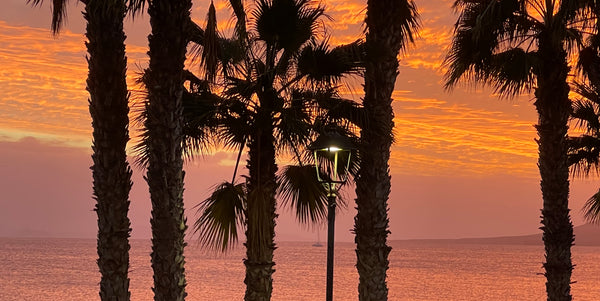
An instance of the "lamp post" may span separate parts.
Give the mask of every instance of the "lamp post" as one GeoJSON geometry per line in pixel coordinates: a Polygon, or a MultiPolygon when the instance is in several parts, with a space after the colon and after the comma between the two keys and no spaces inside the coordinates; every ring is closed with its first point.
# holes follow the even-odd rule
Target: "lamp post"
{"type": "Polygon", "coordinates": [[[323,185],[327,192],[328,202],[328,224],[327,247],[327,266],[326,301],[333,301],[333,273],[335,214],[337,193],[340,186],[346,182],[348,175],[348,171],[350,164],[351,152],[355,148],[349,139],[335,132],[321,134],[308,148],[313,151],[318,181],[323,185]]]}

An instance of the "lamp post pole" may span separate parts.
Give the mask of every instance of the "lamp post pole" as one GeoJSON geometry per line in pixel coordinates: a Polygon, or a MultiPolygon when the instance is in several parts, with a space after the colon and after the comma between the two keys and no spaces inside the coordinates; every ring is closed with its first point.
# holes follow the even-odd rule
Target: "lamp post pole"
{"type": "Polygon", "coordinates": [[[308,148],[314,152],[315,167],[318,181],[322,183],[327,193],[327,211],[328,225],[327,248],[327,267],[326,290],[326,301],[333,301],[333,285],[334,263],[334,248],[335,216],[337,192],[340,186],[346,182],[350,165],[350,161],[351,151],[356,149],[350,139],[335,132],[320,135],[308,148]],[[338,162],[340,159],[346,170],[340,173],[338,169],[338,162]],[[321,177],[321,171],[326,172],[326,177],[321,177]],[[346,154],[346,157],[340,157],[340,153],[346,154]]]}
{"type": "Polygon", "coordinates": [[[335,214],[336,204],[336,197],[335,193],[330,190],[328,193],[328,226],[327,249],[327,265],[326,300],[329,301],[333,301],[333,288],[334,254],[335,214]]]}

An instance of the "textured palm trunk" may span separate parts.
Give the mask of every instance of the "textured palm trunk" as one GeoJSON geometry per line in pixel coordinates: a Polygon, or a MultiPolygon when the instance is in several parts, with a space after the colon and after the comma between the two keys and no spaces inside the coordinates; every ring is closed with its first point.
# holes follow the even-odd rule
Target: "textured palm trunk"
{"type": "Polygon", "coordinates": [[[274,238],[275,234],[276,205],[275,194],[277,185],[276,180],[277,166],[275,162],[275,153],[273,131],[273,122],[269,111],[261,108],[257,115],[254,133],[249,144],[249,156],[247,167],[249,173],[248,184],[249,194],[247,208],[246,253],[247,257],[244,261],[246,272],[245,280],[246,288],[245,301],[267,301],[271,299],[272,289],[272,276],[274,269],[273,255],[275,248],[274,238]]]}
{"type": "Polygon", "coordinates": [[[366,41],[368,55],[365,76],[365,90],[364,107],[370,123],[361,130],[360,167],[356,181],[356,194],[357,214],[355,218],[355,235],[357,262],[357,268],[359,276],[359,300],[387,300],[388,292],[386,277],[389,264],[388,258],[391,248],[387,244],[388,227],[387,204],[391,183],[388,164],[392,142],[393,116],[392,101],[391,97],[398,72],[398,62],[397,57],[402,41],[401,32],[397,20],[399,5],[394,1],[368,0],[366,24],[368,29],[366,41]]]}
{"type": "Polygon", "coordinates": [[[542,220],[543,239],[546,255],[545,269],[547,297],[552,301],[561,301],[572,300],[570,292],[571,275],[573,267],[571,260],[571,248],[574,238],[568,205],[569,189],[567,151],[567,122],[572,109],[568,96],[569,88],[566,81],[569,69],[566,60],[566,53],[561,46],[555,46],[549,38],[541,37],[540,42],[540,54],[543,63],[538,75],[538,86],[535,93],[536,99],[535,105],[539,115],[539,121],[537,128],[539,139],[539,169],[541,177],[541,187],[543,199],[542,220]]]}
{"type": "Polygon", "coordinates": [[[101,273],[100,294],[101,300],[130,300],[128,271],[129,265],[129,248],[130,222],[128,218],[129,196],[131,185],[131,171],[126,156],[126,145],[129,139],[128,126],[128,93],[126,83],[126,63],[123,26],[126,8],[123,1],[109,1],[91,0],[86,3],[84,15],[87,21],[87,40],[89,74],[87,81],[87,88],[90,94],[89,108],[92,119],[93,131],[93,164],[92,168],[94,197],[97,203],[95,208],[98,218],[98,233],[97,248],[99,257],[97,262],[101,273]]]}
{"type": "Polygon", "coordinates": [[[183,73],[187,42],[184,34],[189,23],[191,4],[191,0],[154,0],[149,2],[149,12],[152,31],[149,37],[149,53],[150,61],[145,77],[145,84],[148,92],[147,117],[145,126],[147,130],[148,163],[147,180],[150,192],[152,207],[151,225],[152,229],[152,266],[154,273],[154,288],[155,300],[166,301],[184,300],[186,283],[184,272],[184,235],[187,227],[184,215],[183,196],[183,184],[184,178],[182,154],[182,126],[183,122],[182,111],[183,73]]]}

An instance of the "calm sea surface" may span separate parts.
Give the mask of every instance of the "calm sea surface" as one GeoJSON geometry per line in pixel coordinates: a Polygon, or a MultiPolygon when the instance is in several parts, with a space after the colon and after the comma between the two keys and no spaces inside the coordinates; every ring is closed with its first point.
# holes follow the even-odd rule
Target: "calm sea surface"
{"type": "MultiPolygon", "coordinates": [[[[545,280],[542,274],[543,249],[539,246],[457,244],[434,242],[393,242],[388,275],[389,300],[545,300],[544,287],[545,280]]],[[[41,301],[50,300],[98,300],[99,275],[95,262],[95,240],[62,239],[24,239],[0,238],[0,301],[25,300],[41,301]]],[[[325,300],[325,269],[326,247],[313,247],[311,242],[280,242],[275,254],[276,266],[273,301],[325,300]]],[[[208,254],[192,242],[186,250],[188,291],[188,300],[226,301],[243,299],[244,286],[243,249],[239,248],[226,255],[208,254]]],[[[574,300],[600,301],[600,247],[577,247],[573,249],[575,267],[572,289],[574,300]]],[[[130,286],[132,300],[152,300],[152,272],[149,261],[150,241],[132,240],[130,286]]],[[[357,300],[357,273],[354,267],[355,257],[353,244],[336,244],[334,300],[357,300]]]]}

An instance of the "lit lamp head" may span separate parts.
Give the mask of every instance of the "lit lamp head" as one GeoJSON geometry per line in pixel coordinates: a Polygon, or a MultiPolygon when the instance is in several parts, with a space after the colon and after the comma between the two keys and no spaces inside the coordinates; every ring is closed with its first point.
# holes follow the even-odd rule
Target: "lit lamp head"
{"type": "Polygon", "coordinates": [[[356,148],[349,138],[336,132],[327,132],[320,135],[314,142],[309,145],[308,149],[312,151],[314,155],[317,177],[320,183],[322,183],[330,195],[337,193],[337,184],[343,184],[347,179],[348,172],[350,165],[351,154],[356,148]],[[345,169],[340,170],[341,166],[345,169]]]}

